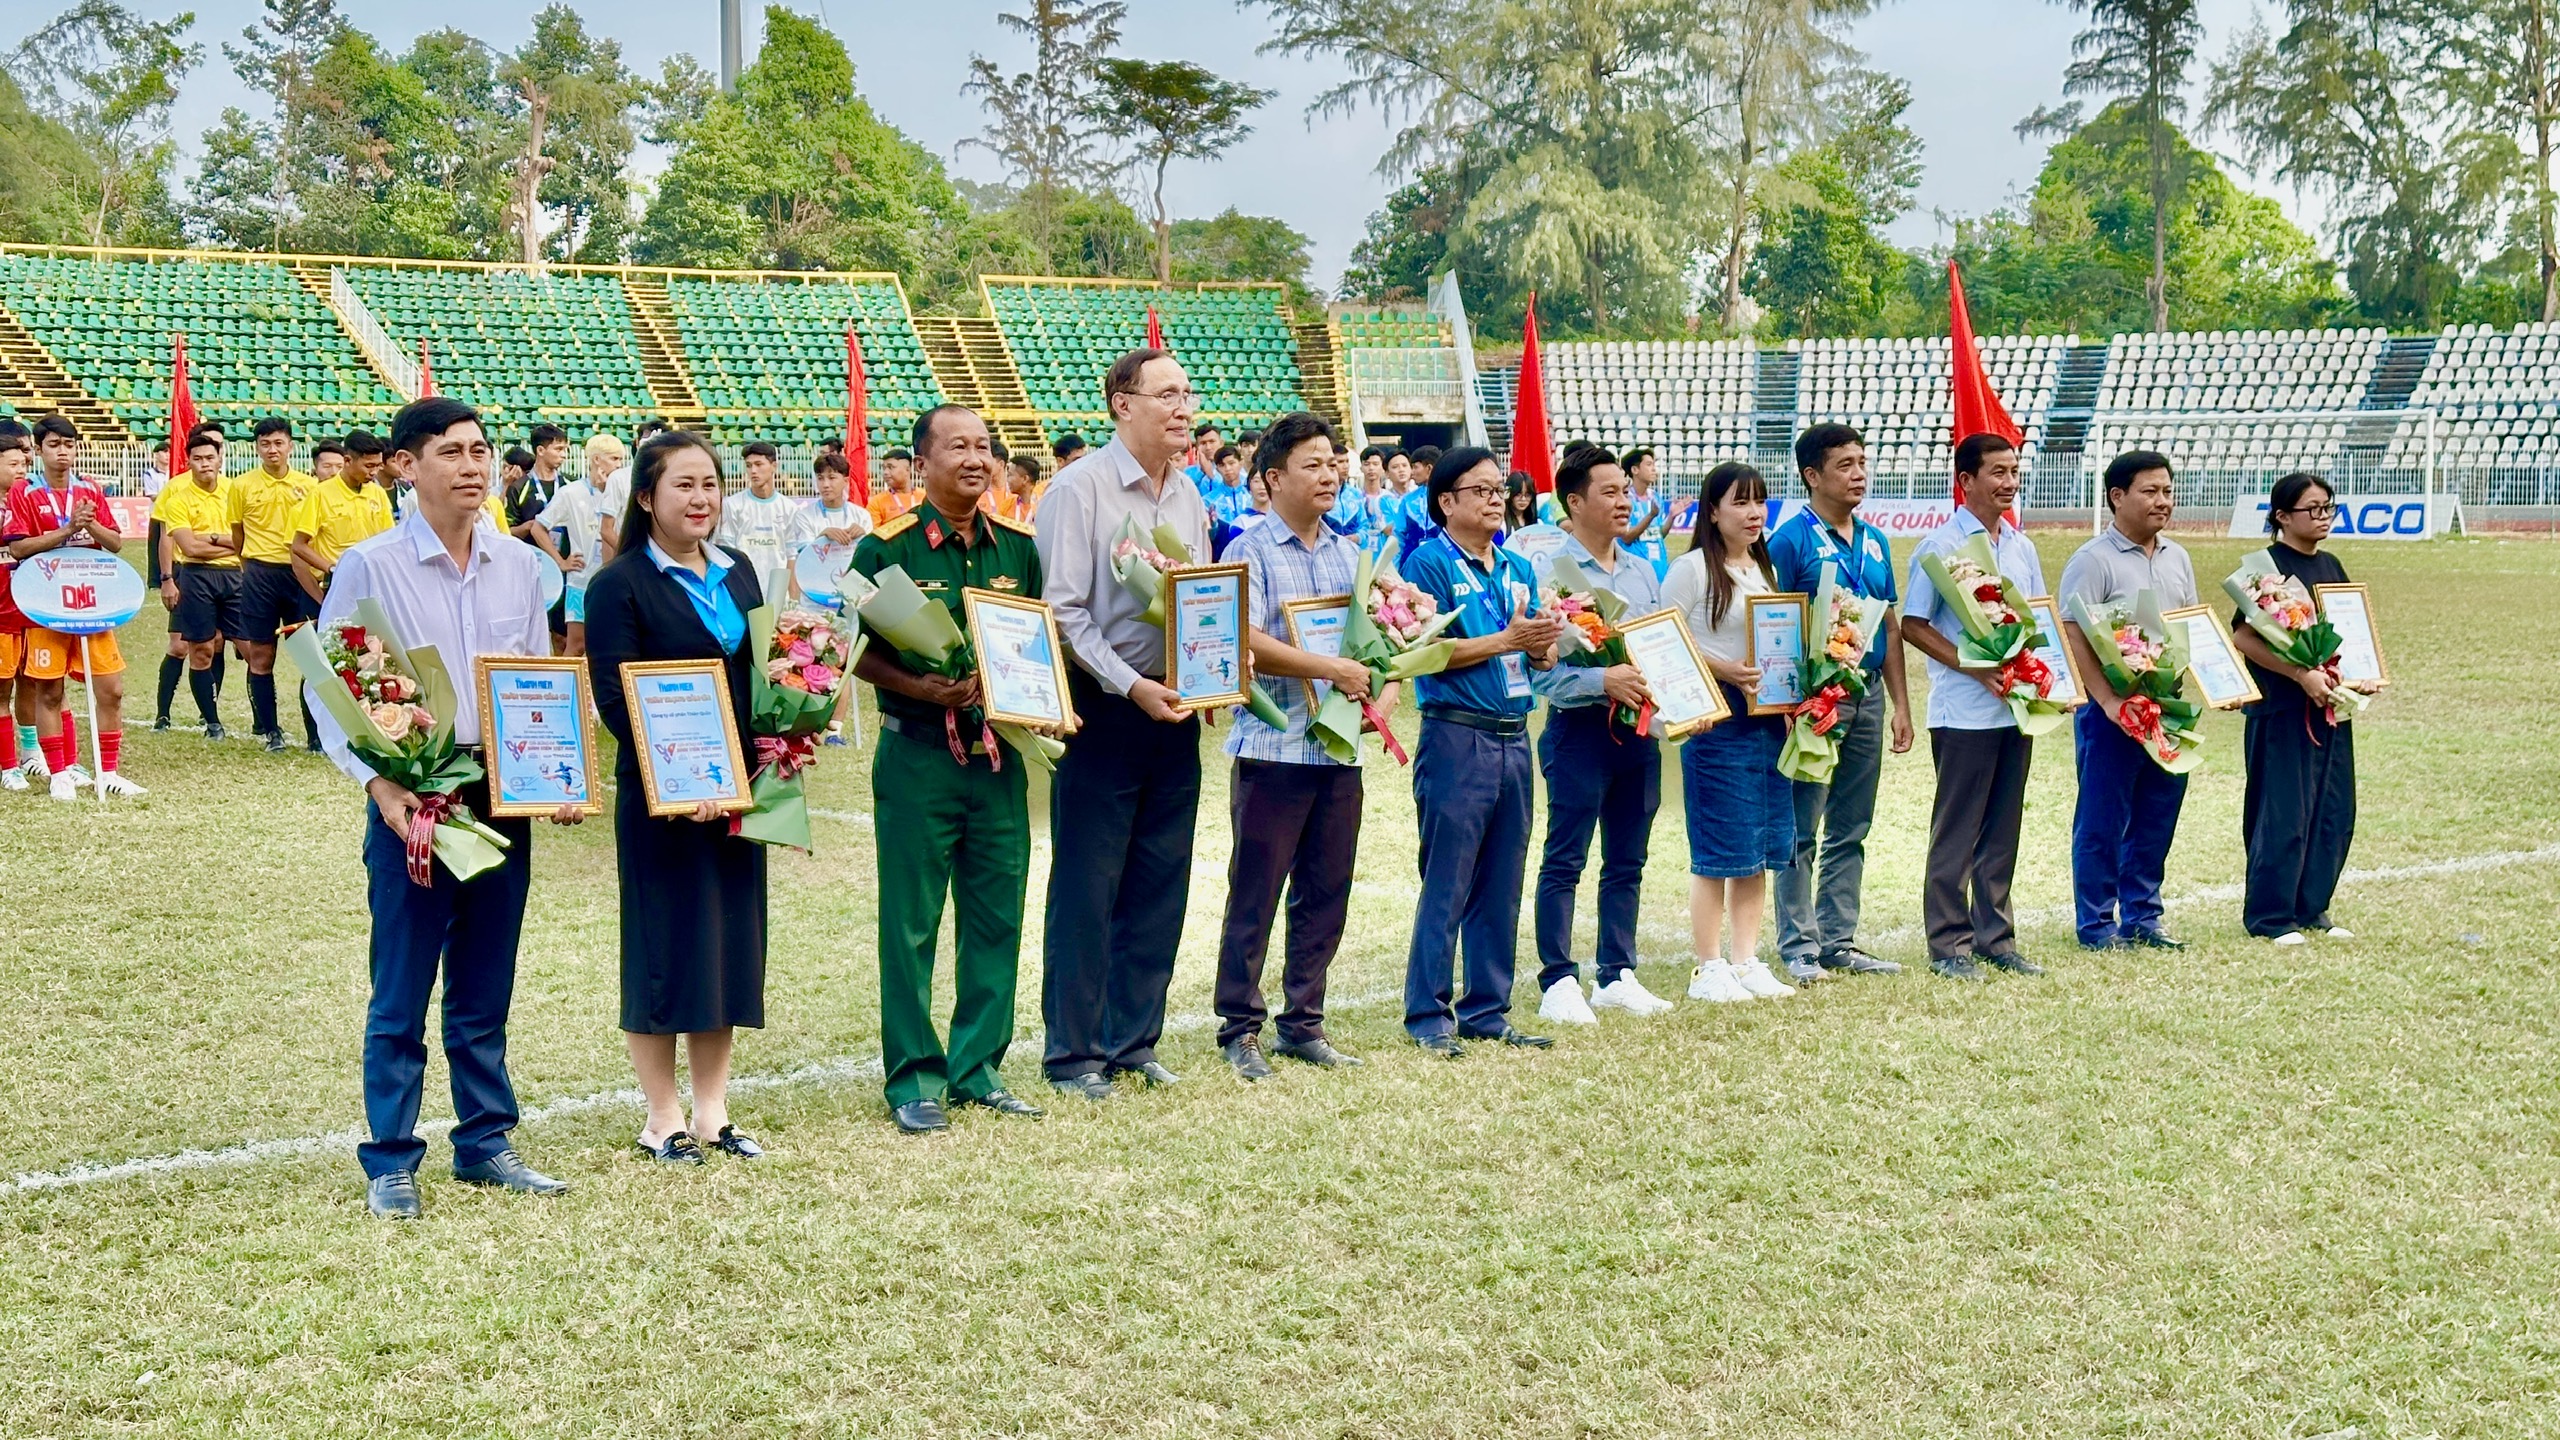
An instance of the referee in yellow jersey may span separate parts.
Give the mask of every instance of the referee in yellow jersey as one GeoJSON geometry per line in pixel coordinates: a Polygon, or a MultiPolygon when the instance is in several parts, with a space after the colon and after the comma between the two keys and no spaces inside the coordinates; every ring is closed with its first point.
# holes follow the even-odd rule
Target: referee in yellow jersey
{"type": "Polygon", "coordinates": [[[311,475],[292,468],[293,429],[285,418],[270,416],[256,421],[252,432],[259,465],[233,478],[230,515],[236,548],[244,563],[241,603],[254,734],[274,753],[288,748],[280,727],[273,674],[279,632],[303,622],[309,613],[304,593],[293,575],[291,546],[295,521],[317,483],[311,475]]]}
{"type": "Polygon", "coordinates": [[[234,544],[231,523],[232,481],[222,474],[223,447],[220,434],[200,428],[186,439],[188,471],[166,482],[151,514],[161,527],[168,563],[164,568],[162,598],[170,613],[172,633],[185,644],[187,679],[209,741],[226,738],[218,713],[218,683],[213,666],[225,639],[240,641],[246,633],[241,624],[242,563],[234,544]]]}
{"type": "MultiPolygon", "coordinates": [[[[389,497],[371,477],[371,466],[357,463],[354,457],[355,441],[373,438],[357,431],[341,449],[349,461],[335,477],[315,482],[292,526],[291,568],[305,600],[304,620],[316,620],[331,576],[340,556],[356,543],[388,529],[394,524],[389,497]]],[[[314,754],[323,750],[307,700],[302,707],[307,745],[314,754]]]]}

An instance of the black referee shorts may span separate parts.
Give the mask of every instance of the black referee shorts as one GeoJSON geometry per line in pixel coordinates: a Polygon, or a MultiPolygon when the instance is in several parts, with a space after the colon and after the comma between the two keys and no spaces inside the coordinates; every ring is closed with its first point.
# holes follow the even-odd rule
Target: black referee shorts
{"type": "Polygon", "coordinates": [[[247,559],[241,593],[242,639],[251,644],[273,644],[281,630],[315,618],[316,608],[287,564],[247,559]]]}
{"type": "Polygon", "coordinates": [[[180,598],[172,621],[179,638],[195,645],[222,639],[245,640],[248,636],[242,624],[243,576],[241,570],[181,562],[173,567],[180,598]]]}

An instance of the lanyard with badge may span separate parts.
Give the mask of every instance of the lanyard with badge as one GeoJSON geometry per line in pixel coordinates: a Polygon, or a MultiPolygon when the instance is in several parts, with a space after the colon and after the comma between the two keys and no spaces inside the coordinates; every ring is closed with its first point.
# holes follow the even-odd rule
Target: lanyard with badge
{"type": "MultiPolygon", "coordinates": [[[[1511,617],[1510,596],[1495,589],[1505,573],[1501,550],[1497,547],[1491,573],[1479,577],[1476,566],[1444,530],[1435,534],[1433,541],[1459,568],[1453,585],[1472,628],[1480,629],[1478,638],[1498,634],[1508,627],[1511,617]]],[[[1507,650],[1495,657],[1503,673],[1506,699],[1529,699],[1532,693],[1525,656],[1517,650],[1507,650]]]]}
{"type": "Polygon", "coordinates": [[[1868,598],[1870,591],[1862,561],[1874,557],[1871,552],[1863,554],[1857,552],[1865,549],[1863,528],[1853,518],[1852,551],[1844,554],[1837,537],[1828,524],[1815,514],[1811,520],[1822,562],[1833,565],[1842,584],[1860,598],[1868,598]]]}
{"type": "MultiPolygon", "coordinates": [[[[69,477],[61,500],[57,501],[56,492],[51,486],[39,483],[30,487],[43,506],[43,522],[48,534],[52,529],[68,527],[80,501],[79,490],[82,478],[75,473],[69,477]]],[[[65,543],[73,545],[87,545],[95,543],[86,534],[75,534],[65,543]]]]}

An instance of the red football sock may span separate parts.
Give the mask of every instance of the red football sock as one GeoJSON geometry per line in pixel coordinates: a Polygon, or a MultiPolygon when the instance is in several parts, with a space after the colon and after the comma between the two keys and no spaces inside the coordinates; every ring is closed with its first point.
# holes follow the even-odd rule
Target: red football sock
{"type": "Polygon", "coordinates": [[[49,771],[58,775],[69,767],[73,754],[70,734],[67,727],[64,731],[52,736],[40,736],[39,745],[49,771]]]}
{"type": "MultiPolygon", "coordinates": [[[[61,718],[64,748],[68,763],[76,763],[80,752],[76,722],[72,714],[66,709],[61,718]]],[[[56,769],[63,768],[57,765],[56,769]]]]}
{"type": "Polygon", "coordinates": [[[119,768],[120,750],[122,734],[121,730],[102,730],[99,735],[101,769],[107,773],[116,773],[119,768]]]}
{"type": "Polygon", "coordinates": [[[0,713],[0,770],[15,769],[20,762],[15,724],[10,716],[0,713]]]}

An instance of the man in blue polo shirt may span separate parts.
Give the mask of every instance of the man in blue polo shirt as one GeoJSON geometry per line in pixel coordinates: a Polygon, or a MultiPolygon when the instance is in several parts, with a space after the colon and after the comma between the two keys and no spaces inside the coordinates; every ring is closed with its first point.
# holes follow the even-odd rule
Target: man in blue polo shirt
{"type": "Polygon", "coordinates": [[[1886,620],[1864,661],[1868,688],[1839,710],[1840,759],[1829,784],[1794,783],[1796,823],[1792,863],[1778,875],[1776,903],[1780,953],[1789,979],[1803,985],[1833,973],[1897,973],[1900,966],[1865,953],[1856,945],[1866,838],[1874,815],[1889,716],[1892,754],[1907,753],[1914,741],[1902,648],[1896,637],[1898,593],[1887,536],[1854,513],[1866,495],[1870,477],[1861,434],[1847,425],[1826,422],[1801,434],[1794,450],[1809,504],[1772,533],[1767,544],[1780,590],[1816,595],[1829,577],[1854,596],[1887,604],[1886,620]]]}
{"type": "Polygon", "coordinates": [[[1514,1029],[1508,1019],[1520,902],[1534,795],[1527,718],[1534,702],[1530,669],[1552,665],[1561,629],[1557,616],[1537,613],[1537,580],[1527,561],[1494,545],[1505,493],[1502,468],[1489,451],[1469,446],[1443,454],[1432,471],[1424,500],[1441,523],[1404,565],[1405,578],[1457,617],[1442,634],[1455,648],[1445,671],[1416,681],[1423,719],[1413,778],[1419,826],[1420,889],[1408,958],[1406,1028],[1417,1045],[1452,1059],[1463,1053],[1463,1038],[1542,1048],[1552,1041],[1514,1029]],[[1454,961],[1463,938],[1466,990],[1452,1007],[1454,961]]]}

